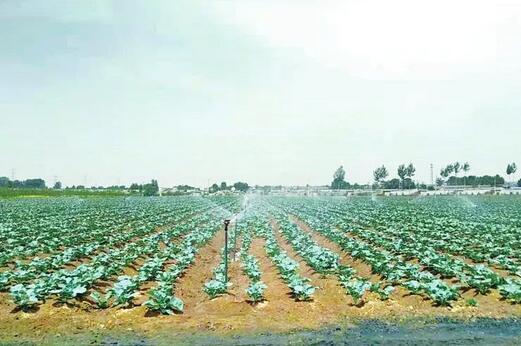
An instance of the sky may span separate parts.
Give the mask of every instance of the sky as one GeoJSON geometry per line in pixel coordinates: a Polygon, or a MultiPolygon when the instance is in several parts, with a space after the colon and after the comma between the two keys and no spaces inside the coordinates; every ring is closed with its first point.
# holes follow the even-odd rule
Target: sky
{"type": "Polygon", "coordinates": [[[417,167],[416,180],[430,182],[430,163],[434,166],[435,176],[446,163],[469,161],[472,174],[504,174],[507,162],[521,161],[521,5],[519,0],[393,0],[332,0],[140,1],[0,0],[0,174],[18,179],[42,177],[52,184],[56,178],[65,184],[112,185],[158,179],[161,186],[186,184],[204,187],[214,182],[246,181],[251,184],[321,185],[330,183],[337,166],[344,165],[348,182],[368,183],[375,168],[384,164],[395,178],[398,164],[412,162],[417,167]]]}

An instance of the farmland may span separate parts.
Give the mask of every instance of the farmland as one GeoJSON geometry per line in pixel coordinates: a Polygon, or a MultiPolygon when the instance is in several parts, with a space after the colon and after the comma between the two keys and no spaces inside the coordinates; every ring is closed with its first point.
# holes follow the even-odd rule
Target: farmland
{"type": "Polygon", "coordinates": [[[237,195],[205,197],[130,197],[7,199],[0,202],[0,337],[11,338],[15,335],[65,334],[80,330],[130,330],[149,334],[169,329],[180,331],[206,330],[224,332],[253,330],[285,331],[303,328],[316,328],[352,320],[389,319],[444,316],[454,318],[489,317],[496,318],[521,317],[521,198],[515,196],[431,197],[354,197],[350,198],[270,197],[237,195]],[[228,262],[224,250],[223,219],[231,219],[228,237],[228,262]]]}

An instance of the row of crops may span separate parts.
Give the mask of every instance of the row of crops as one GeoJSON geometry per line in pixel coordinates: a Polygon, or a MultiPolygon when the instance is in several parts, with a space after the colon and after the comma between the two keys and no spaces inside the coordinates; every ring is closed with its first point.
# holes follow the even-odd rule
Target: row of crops
{"type": "Polygon", "coordinates": [[[175,298],[174,282],[192,263],[199,248],[209,241],[220,228],[222,219],[230,217],[239,211],[240,205],[237,198],[174,198],[168,199],[118,198],[88,200],[74,199],[65,199],[37,201],[26,200],[1,202],[0,236],[6,240],[2,242],[2,266],[0,272],[0,290],[9,292],[11,299],[18,307],[25,309],[41,304],[50,299],[66,303],[76,300],[90,299],[99,309],[114,306],[129,306],[140,293],[140,288],[147,282],[157,282],[156,287],[146,291],[150,299],[145,303],[150,309],[165,312],[182,309],[182,302],[175,298]],[[135,264],[142,261],[136,275],[122,275],[125,269],[135,264]]]}
{"type": "Polygon", "coordinates": [[[364,198],[249,197],[246,204],[240,196],[216,197],[122,198],[19,200],[0,201],[0,289],[19,309],[29,309],[51,300],[67,304],[86,302],[97,309],[142,306],[166,315],[185,310],[184,301],[175,293],[179,280],[197,260],[197,255],[222,229],[222,219],[232,218],[227,247],[239,250],[233,259],[226,253],[224,244],[219,244],[221,257],[199,290],[211,300],[228,293],[234,283],[227,280],[227,261],[236,260],[249,283],[244,292],[252,305],[265,300],[270,285],[261,269],[261,252],[295,301],[310,301],[316,298],[315,282],[304,274],[303,265],[323,277],[333,278],[352,300],[354,306],[359,306],[370,297],[386,300],[395,298],[404,291],[431,301],[434,306],[451,305],[470,290],[477,295],[487,295],[496,292],[508,303],[521,303],[521,200],[515,196],[496,197],[364,198]],[[362,263],[370,269],[371,275],[358,274],[355,263],[362,263]],[[255,240],[263,247],[253,255],[252,245],[255,240]]]}
{"type": "MultiPolygon", "coordinates": [[[[287,219],[299,219],[309,225],[313,230],[337,245],[353,258],[362,261],[371,267],[372,272],[380,277],[386,293],[392,291],[391,287],[403,286],[413,294],[425,295],[436,304],[445,305],[460,298],[462,292],[473,289],[477,294],[485,295],[496,289],[506,301],[521,303],[520,241],[521,237],[521,201],[516,197],[463,199],[449,197],[416,199],[400,198],[375,200],[371,199],[322,199],[274,198],[269,201],[287,219]]],[[[373,288],[364,279],[356,278],[354,287],[373,288]]]]}

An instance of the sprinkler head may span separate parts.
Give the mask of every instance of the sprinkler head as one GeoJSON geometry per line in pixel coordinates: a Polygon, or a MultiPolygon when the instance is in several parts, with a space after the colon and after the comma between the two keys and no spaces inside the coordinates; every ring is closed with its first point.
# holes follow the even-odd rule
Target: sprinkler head
{"type": "Polygon", "coordinates": [[[225,219],[224,222],[225,226],[228,226],[230,222],[230,220],[229,219],[225,219]]]}

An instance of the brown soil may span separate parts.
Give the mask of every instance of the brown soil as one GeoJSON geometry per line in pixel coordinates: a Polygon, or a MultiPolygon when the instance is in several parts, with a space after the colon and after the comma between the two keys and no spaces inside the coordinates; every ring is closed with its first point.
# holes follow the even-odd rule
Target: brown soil
{"type": "MultiPolygon", "coordinates": [[[[57,304],[53,301],[48,301],[33,312],[17,311],[6,293],[0,293],[0,340],[16,340],[21,337],[37,341],[43,340],[44,336],[69,335],[88,331],[93,333],[118,332],[138,332],[150,336],[168,332],[179,332],[216,331],[220,333],[236,332],[285,331],[346,323],[360,319],[399,319],[408,317],[441,316],[466,319],[474,316],[493,317],[521,317],[521,305],[514,305],[500,301],[497,292],[475,298],[480,305],[475,308],[466,306],[463,300],[458,301],[453,308],[436,307],[416,296],[409,296],[398,290],[389,301],[381,301],[371,295],[364,305],[357,307],[352,305],[352,300],[344,291],[335,277],[322,277],[301,261],[302,274],[312,279],[312,284],[319,287],[312,302],[295,302],[289,295],[289,289],[279,276],[277,270],[265,253],[264,240],[255,238],[249,252],[258,258],[262,273],[261,279],[268,287],[265,291],[266,301],[258,304],[250,304],[244,291],[250,282],[243,273],[238,261],[230,264],[230,280],[233,284],[227,295],[211,300],[202,289],[204,283],[212,278],[212,269],[220,262],[219,251],[223,244],[223,232],[219,231],[211,242],[200,250],[194,263],[176,285],[176,295],[185,302],[185,313],[168,316],[163,316],[148,312],[145,306],[96,310],[86,302],[71,306],[57,304]]],[[[295,260],[300,258],[278,234],[280,244],[295,260]]],[[[333,245],[322,240],[323,244],[336,251],[333,245]]],[[[466,292],[464,298],[471,297],[473,292],[466,292]]]]}

